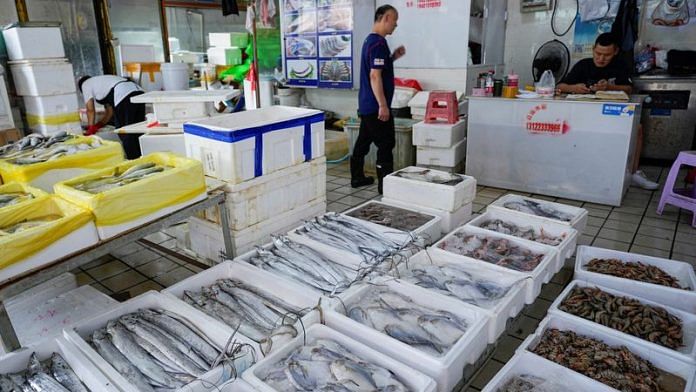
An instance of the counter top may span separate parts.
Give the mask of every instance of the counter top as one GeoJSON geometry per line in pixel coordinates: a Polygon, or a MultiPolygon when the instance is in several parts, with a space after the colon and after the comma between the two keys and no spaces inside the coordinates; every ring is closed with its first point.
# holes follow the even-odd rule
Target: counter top
{"type": "Polygon", "coordinates": [[[551,98],[515,98],[493,97],[467,96],[466,98],[470,100],[494,100],[501,101],[524,102],[543,102],[566,103],[591,104],[603,104],[607,103],[620,104],[642,104],[642,99],[646,96],[640,95],[638,96],[631,96],[631,100],[627,101],[605,100],[596,99],[588,100],[570,100],[566,99],[562,96],[558,96],[551,98]]]}

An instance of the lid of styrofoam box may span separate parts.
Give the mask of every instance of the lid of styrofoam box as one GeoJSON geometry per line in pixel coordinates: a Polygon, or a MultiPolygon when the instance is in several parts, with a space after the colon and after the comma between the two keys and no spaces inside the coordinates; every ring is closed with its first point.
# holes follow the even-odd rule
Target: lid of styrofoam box
{"type": "Polygon", "coordinates": [[[131,102],[136,103],[149,103],[202,102],[206,102],[225,101],[233,98],[241,94],[240,90],[234,89],[222,89],[220,90],[194,90],[172,91],[151,91],[131,98],[131,102]]]}
{"type": "Polygon", "coordinates": [[[70,65],[67,58],[51,58],[47,59],[42,59],[22,60],[8,61],[8,65],[11,67],[34,66],[42,66],[63,65],[67,64],[70,65]]]}
{"type": "Polygon", "coordinates": [[[507,194],[493,202],[488,207],[501,208],[518,213],[534,216],[540,218],[554,221],[573,226],[575,227],[578,222],[587,217],[588,213],[587,209],[568,205],[520,195],[514,194],[507,194]],[[571,214],[573,218],[569,221],[564,221],[557,219],[546,217],[506,208],[503,204],[514,201],[523,202],[524,200],[528,200],[536,202],[542,205],[546,205],[555,209],[561,212],[571,214]]]}
{"type": "MultiPolygon", "coordinates": [[[[571,331],[583,336],[592,338],[603,342],[613,348],[626,347],[629,351],[643,359],[648,361],[658,368],[683,378],[687,382],[684,391],[693,391],[696,386],[696,364],[683,362],[670,355],[655,350],[642,344],[638,344],[631,340],[624,339],[620,334],[604,329],[596,328],[594,323],[583,320],[563,317],[552,314],[542,320],[534,333],[527,337],[517,349],[517,355],[528,353],[534,355],[531,351],[540,341],[545,331],[549,329],[557,329],[563,331],[571,331]]],[[[544,358],[548,362],[556,363],[544,358]]]]}
{"type": "Polygon", "coordinates": [[[236,140],[235,132],[241,131],[248,132],[266,131],[296,126],[308,122],[324,122],[324,113],[318,110],[281,106],[271,106],[263,108],[207,118],[184,123],[184,132],[207,138],[225,141],[231,139],[236,140]]]}
{"type": "Polygon", "coordinates": [[[146,120],[142,122],[127,125],[114,131],[115,133],[124,134],[132,133],[147,134],[183,134],[183,126],[179,127],[171,125],[164,126],[158,125],[154,126],[150,126],[146,120]]]}

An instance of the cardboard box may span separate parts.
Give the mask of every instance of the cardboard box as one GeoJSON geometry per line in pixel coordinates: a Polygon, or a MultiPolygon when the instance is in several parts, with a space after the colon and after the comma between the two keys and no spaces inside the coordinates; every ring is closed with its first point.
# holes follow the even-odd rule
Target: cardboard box
{"type": "Polygon", "coordinates": [[[12,128],[8,129],[0,130],[0,146],[6,145],[10,142],[15,142],[19,140],[22,136],[19,130],[15,128],[12,128]]]}

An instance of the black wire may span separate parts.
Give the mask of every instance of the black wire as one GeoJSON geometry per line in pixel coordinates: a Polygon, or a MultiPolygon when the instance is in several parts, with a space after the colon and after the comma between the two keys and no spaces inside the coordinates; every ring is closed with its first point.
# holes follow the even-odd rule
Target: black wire
{"type": "Polygon", "coordinates": [[[561,37],[567,34],[573,26],[577,17],[579,13],[579,0],[576,0],[576,11],[575,15],[572,19],[567,28],[564,32],[559,34],[556,30],[554,22],[556,16],[556,12],[558,8],[558,0],[556,0],[556,3],[553,8],[552,15],[550,23],[552,31],[556,36],[561,37]]]}

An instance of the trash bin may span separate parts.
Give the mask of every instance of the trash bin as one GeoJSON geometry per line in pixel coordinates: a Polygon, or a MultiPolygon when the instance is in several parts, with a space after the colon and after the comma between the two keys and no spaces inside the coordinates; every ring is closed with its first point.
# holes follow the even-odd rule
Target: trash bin
{"type": "MultiPolygon", "coordinates": [[[[410,166],[414,166],[416,161],[416,148],[412,143],[412,132],[413,124],[417,123],[417,120],[402,118],[394,118],[395,124],[395,137],[396,141],[394,155],[394,171],[410,166]]],[[[349,139],[349,153],[352,155],[354,145],[359,132],[360,120],[357,118],[351,118],[344,124],[344,130],[347,134],[349,139]]],[[[370,151],[365,158],[365,171],[371,173],[375,173],[376,157],[377,148],[373,143],[370,147],[370,151]]]]}

